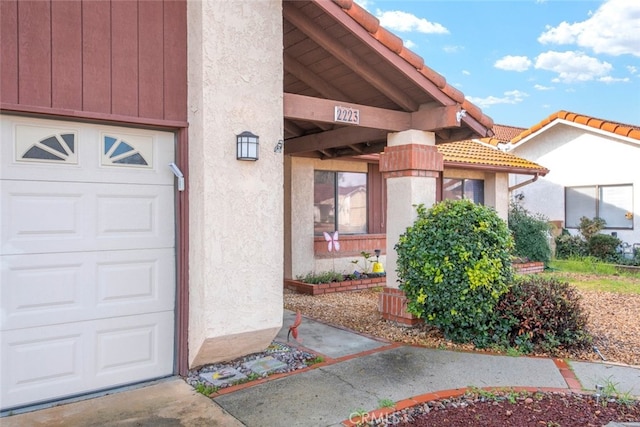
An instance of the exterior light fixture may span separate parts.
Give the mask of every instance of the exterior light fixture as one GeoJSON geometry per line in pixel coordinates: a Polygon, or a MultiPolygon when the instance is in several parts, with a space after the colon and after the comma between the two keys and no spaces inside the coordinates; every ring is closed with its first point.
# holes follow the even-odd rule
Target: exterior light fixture
{"type": "Polygon", "coordinates": [[[245,131],[238,135],[237,136],[237,160],[247,160],[254,161],[258,160],[259,156],[259,137],[248,131],[245,131]]]}

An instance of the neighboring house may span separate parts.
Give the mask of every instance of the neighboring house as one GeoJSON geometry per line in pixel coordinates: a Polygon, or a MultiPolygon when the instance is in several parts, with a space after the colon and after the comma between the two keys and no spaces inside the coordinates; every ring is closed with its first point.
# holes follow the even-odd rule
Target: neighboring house
{"type": "MultiPolygon", "coordinates": [[[[492,120],[403,45],[401,39],[379,26],[378,20],[350,0],[276,1],[52,1],[4,0],[0,2],[0,179],[1,189],[0,224],[0,410],[6,411],[171,375],[266,348],[282,327],[283,279],[314,265],[314,218],[339,223],[347,211],[349,222],[363,229],[363,191],[353,184],[336,194],[346,207],[324,213],[313,191],[315,171],[367,173],[367,232],[387,237],[387,268],[394,271],[392,243],[415,215],[413,204],[436,202],[440,178],[484,179],[484,203],[505,205],[506,177],[452,158],[450,176],[436,144],[491,136],[492,120]],[[382,152],[379,162],[340,159],[382,152]],[[259,146],[237,147],[254,141],[246,131],[259,135],[259,146]],[[387,210],[368,210],[385,197],[387,210]]],[[[495,172],[509,172],[514,165],[497,165],[495,172]]],[[[446,189],[460,193],[454,182],[446,189]]]]}
{"type": "Polygon", "coordinates": [[[518,156],[544,165],[551,170],[547,175],[521,188],[520,184],[530,180],[526,177],[512,176],[510,184],[514,196],[518,196],[523,206],[530,211],[539,213],[575,234],[581,217],[601,217],[607,222],[603,233],[614,234],[624,242],[631,244],[640,243],[640,126],[605,120],[566,111],[558,111],[544,120],[508,139],[503,148],[518,156]]]}

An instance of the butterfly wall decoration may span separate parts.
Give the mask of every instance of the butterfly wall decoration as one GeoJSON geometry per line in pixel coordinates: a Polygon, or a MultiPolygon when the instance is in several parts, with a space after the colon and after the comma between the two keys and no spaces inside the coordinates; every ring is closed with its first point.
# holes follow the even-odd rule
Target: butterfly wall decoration
{"type": "Polygon", "coordinates": [[[339,234],[337,230],[332,233],[324,232],[323,233],[325,239],[328,243],[328,251],[330,252],[335,249],[336,252],[340,251],[339,234]]]}

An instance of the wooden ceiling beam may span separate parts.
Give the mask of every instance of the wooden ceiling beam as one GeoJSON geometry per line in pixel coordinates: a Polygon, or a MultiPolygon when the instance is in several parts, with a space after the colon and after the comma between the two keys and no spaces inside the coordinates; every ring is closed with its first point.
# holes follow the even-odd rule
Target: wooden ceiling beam
{"type": "Polygon", "coordinates": [[[388,97],[399,106],[408,111],[414,111],[418,110],[418,104],[406,94],[391,83],[383,76],[372,68],[361,58],[350,49],[345,46],[319,26],[312,21],[295,6],[288,5],[289,2],[284,2],[283,7],[283,14],[284,18],[306,35],[312,39],[333,56],[340,60],[344,64],[370,84],[388,97]]]}
{"type": "Polygon", "coordinates": [[[312,72],[304,65],[298,61],[291,55],[284,52],[284,66],[285,70],[320,93],[324,97],[347,102],[351,100],[341,91],[316,74],[312,72]]]}
{"type": "Polygon", "coordinates": [[[401,131],[411,129],[411,125],[412,117],[410,113],[367,106],[358,104],[346,103],[335,100],[329,100],[288,93],[284,93],[284,117],[289,119],[316,122],[335,123],[335,107],[339,106],[351,108],[359,111],[359,126],[394,131],[401,131]]]}
{"type": "Polygon", "coordinates": [[[439,106],[421,107],[418,111],[411,113],[411,123],[412,129],[433,131],[461,126],[459,121],[461,108],[459,105],[450,105],[448,106],[439,106]]]}
{"type": "Polygon", "coordinates": [[[304,130],[295,124],[290,121],[286,120],[284,120],[284,128],[285,132],[289,133],[296,136],[300,136],[300,135],[304,134],[304,130]]]}
{"type": "MultiPolygon", "coordinates": [[[[359,143],[365,143],[369,141],[377,141],[381,139],[386,143],[387,131],[383,130],[359,127],[345,127],[334,130],[285,140],[285,154],[294,154],[315,151],[327,150],[333,148],[347,146],[359,143]]],[[[362,148],[363,153],[367,150],[362,148]]]]}

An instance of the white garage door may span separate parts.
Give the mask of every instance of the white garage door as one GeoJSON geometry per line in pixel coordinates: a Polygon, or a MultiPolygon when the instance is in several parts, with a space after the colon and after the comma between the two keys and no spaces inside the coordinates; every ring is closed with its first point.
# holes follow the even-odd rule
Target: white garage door
{"type": "Polygon", "coordinates": [[[174,179],[168,167],[174,156],[174,137],[172,133],[60,121],[29,119],[6,115],[1,118],[0,169],[0,306],[0,401],[2,409],[13,408],[169,375],[173,372],[174,350],[175,254],[174,219],[174,179]]]}

